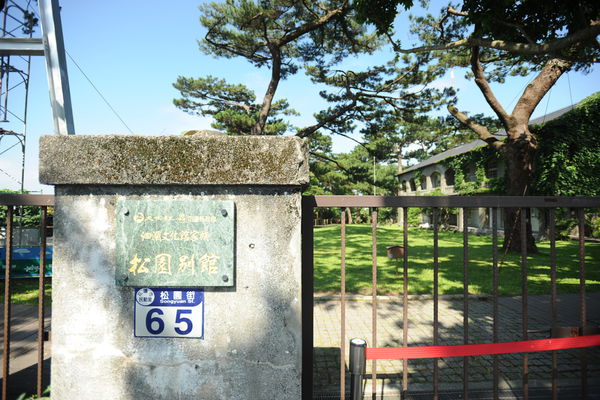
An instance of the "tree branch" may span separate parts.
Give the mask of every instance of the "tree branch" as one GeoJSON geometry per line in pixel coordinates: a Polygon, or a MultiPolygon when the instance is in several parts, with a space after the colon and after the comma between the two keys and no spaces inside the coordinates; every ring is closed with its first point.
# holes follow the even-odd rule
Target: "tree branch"
{"type": "MultiPolygon", "coordinates": [[[[212,96],[210,96],[206,93],[199,93],[198,97],[203,98],[214,101],[223,103],[234,107],[238,107],[243,109],[246,113],[250,114],[251,110],[250,106],[249,105],[224,99],[225,98],[220,98],[212,96]]],[[[211,104],[201,104],[201,106],[203,105],[208,106],[211,104]]]]}
{"type": "Polygon", "coordinates": [[[334,164],[339,168],[345,172],[349,172],[347,168],[346,168],[337,161],[323,154],[312,151],[309,151],[309,154],[319,158],[326,161],[330,162],[334,164]]]}
{"type": "Polygon", "coordinates": [[[484,141],[489,145],[499,151],[504,145],[500,140],[490,133],[486,127],[479,124],[474,121],[465,114],[459,111],[455,106],[449,105],[448,110],[455,118],[478,135],[480,139],[484,141]]]}
{"type": "Polygon", "coordinates": [[[411,73],[417,68],[417,64],[415,64],[410,67],[411,68],[405,69],[405,73],[398,77],[392,81],[381,86],[381,87],[377,89],[379,90],[373,91],[378,93],[384,91],[388,91],[389,88],[399,82],[403,80],[411,73]]]}
{"type": "Polygon", "coordinates": [[[396,42],[388,31],[384,32],[384,36],[385,35],[392,46],[393,50],[397,52],[402,52],[402,49],[398,43],[396,42]]]}
{"type": "Polygon", "coordinates": [[[367,146],[362,142],[346,134],[339,132],[335,133],[337,134],[348,139],[353,141],[367,150],[369,150],[367,146]]]}
{"type": "Polygon", "coordinates": [[[318,17],[318,14],[310,7],[310,3],[305,0],[302,0],[302,2],[304,6],[309,12],[311,14],[315,17],[318,17]]]}
{"type": "Polygon", "coordinates": [[[318,123],[308,127],[302,129],[295,135],[302,138],[310,136],[314,132],[340,117],[355,106],[357,101],[355,98],[353,101],[345,106],[340,108],[336,113],[332,114],[318,122],[318,123]]]}
{"type": "Polygon", "coordinates": [[[274,96],[281,78],[281,66],[282,62],[281,57],[281,49],[277,44],[269,43],[269,48],[272,55],[272,62],[271,79],[264,97],[262,106],[255,125],[252,129],[251,135],[260,135],[264,134],[264,130],[274,96]]]}
{"type": "Polygon", "coordinates": [[[397,48],[396,51],[402,53],[412,53],[454,49],[455,48],[468,46],[471,47],[484,47],[526,55],[538,55],[556,52],[567,48],[581,41],[593,39],[600,34],[600,21],[591,21],[590,25],[565,37],[551,41],[547,43],[536,44],[509,42],[501,40],[491,40],[473,37],[466,38],[440,45],[415,47],[416,48],[405,49],[397,48]]]}
{"type": "Polygon", "coordinates": [[[514,29],[521,33],[528,42],[530,44],[535,44],[535,42],[529,35],[525,30],[523,26],[519,24],[515,24],[500,20],[497,20],[499,24],[501,24],[513,29],[514,29]]]}
{"type": "MultiPolygon", "coordinates": [[[[347,1],[344,1],[342,5],[336,9],[330,10],[324,15],[317,19],[318,20],[308,22],[298,27],[292,32],[284,36],[277,40],[276,45],[283,46],[295,40],[299,37],[307,33],[312,31],[325,24],[335,17],[342,14],[346,9],[347,5],[347,1]]],[[[319,7],[321,8],[318,2],[319,7]]]]}
{"type": "Polygon", "coordinates": [[[513,110],[512,115],[519,120],[529,120],[529,118],[543,97],[557,81],[563,73],[569,70],[572,64],[570,61],[566,61],[561,59],[556,58],[548,60],[540,72],[533,81],[529,83],[515,106],[513,110]]]}
{"type": "Polygon", "coordinates": [[[445,36],[444,23],[450,16],[450,15],[463,16],[468,16],[468,13],[459,11],[455,9],[451,6],[448,6],[446,13],[439,22],[435,24],[434,28],[440,31],[440,37],[439,35],[440,40],[445,40],[445,36]]]}
{"type": "Polygon", "coordinates": [[[205,40],[211,45],[216,48],[222,49],[234,55],[246,58],[253,60],[257,62],[266,62],[269,60],[267,57],[256,55],[258,48],[256,49],[250,54],[245,53],[238,50],[223,43],[216,42],[209,37],[212,31],[212,27],[205,36],[205,40]]]}
{"type": "Polygon", "coordinates": [[[475,82],[484,96],[487,102],[505,126],[507,126],[508,120],[508,115],[500,103],[495,96],[485,76],[482,65],[479,60],[479,47],[473,47],[470,60],[471,68],[475,78],[475,82]]]}
{"type": "Polygon", "coordinates": [[[448,13],[453,15],[466,17],[468,14],[467,12],[459,11],[455,9],[451,6],[449,6],[447,10],[448,13]]]}

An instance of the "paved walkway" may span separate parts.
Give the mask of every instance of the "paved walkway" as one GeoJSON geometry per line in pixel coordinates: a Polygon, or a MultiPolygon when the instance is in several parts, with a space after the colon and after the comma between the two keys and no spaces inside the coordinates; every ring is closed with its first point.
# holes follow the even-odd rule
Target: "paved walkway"
{"type": "MultiPolygon", "coordinates": [[[[316,297],[314,312],[315,372],[315,397],[324,399],[339,396],[340,352],[340,298],[316,297]]],[[[377,347],[394,347],[402,345],[402,300],[388,299],[378,299],[377,326],[377,347]]],[[[433,301],[429,299],[409,300],[408,311],[409,322],[408,337],[410,346],[433,345],[433,301]]],[[[439,301],[439,345],[463,344],[463,300],[445,297],[439,301]]],[[[363,338],[372,347],[371,321],[372,311],[370,298],[364,297],[347,302],[346,315],[346,343],[351,338],[363,338]]],[[[471,343],[492,342],[492,298],[474,298],[469,301],[469,333],[471,343]]],[[[502,297],[499,302],[499,329],[500,341],[521,341],[521,325],[522,305],[520,297],[502,297]]],[[[377,364],[377,398],[399,398],[402,382],[402,360],[379,360],[377,364]]],[[[522,355],[518,354],[500,355],[500,387],[508,398],[519,397],[512,391],[518,391],[522,381],[522,355]]],[[[580,372],[580,349],[558,351],[559,387],[579,386],[580,372]]],[[[408,383],[409,393],[432,391],[433,360],[411,360],[409,364],[408,383]]],[[[551,353],[529,353],[529,380],[531,388],[549,387],[551,380],[551,353]]],[[[463,358],[446,358],[439,360],[440,391],[462,390],[463,358]]],[[[492,356],[469,357],[469,381],[471,390],[490,389],[492,380],[492,356]]],[[[529,330],[549,330],[551,309],[549,296],[529,296],[529,330]]],[[[558,302],[558,326],[579,326],[579,295],[561,295],[558,302]]],[[[600,348],[586,349],[588,357],[588,377],[590,385],[600,387],[600,348]]],[[[588,325],[600,326],[600,292],[587,296],[588,325]]],[[[547,333],[530,333],[529,339],[541,339],[549,337],[547,333]]],[[[369,380],[366,385],[366,393],[372,393],[372,384],[369,380]]],[[[371,362],[367,362],[367,374],[371,374],[371,362]]],[[[590,391],[596,397],[599,391],[590,391]]],[[[348,363],[346,354],[346,371],[348,363]]]]}
{"type": "MultiPolygon", "coordinates": [[[[321,399],[339,399],[340,343],[340,298],[316,297],[314,312],[315,334],[315,397],[321,399]]],[[[35,390],[37,321],[37,308],[32,306],[13,306],[11,353],[11,400],[23,392],[35,390]]],[[[402,299],[378,298],[378,347],[400,346],[402,335],[402,299]]],[[[431,299],[409,300],[409,346],[432,345],[433,303],[431,299]]],[[[440,345],[462,344],[463,330],[463,310],[462,299],[442,298],[439,303],[440,345]]],[[[360,297],[347,303],[347,341],[353,337],[363,338],[372,346],[371,325],[371,298],[360,297]]],[[[487,298],[474,298],[469,301],[470,338],[472,343],[490,342],[492,335],[492,301],[487,298]]],[[[377,362],[377,399],[399,399],[402,379],[402,362],[398,360],[382,360],[377,362]]],[[[499,299],[500,341],[521,340],[521,301],[519,297],[507,297],[499,299]]],[[[559,387],[564,388],[559,398],[579,398],[576,391],[569,395],[566,390],[578,387],[580,375],[580,350],[559,351],[559,387]]],[[[492,356],[470,357],[469,382],[473,398],[484,399],[489,393],[492,380],[492,356]]],[[[506,398],[517,398],[521,382],[521,355],[500,355],[501,388],[506,398]]],[[[432,382],[432,360],[410,360],[408,373],[409,393],[422,393],[424,398],[431,398],[432,382]]],[[[462,389],[463,358],[448,358],[439,360],[440,374],[440,391],[445,392],[462,389]]],[[[531,353],[529,357],[530,385],[533,395],[538,388],[547,388],[550,384],[550,353],[531,353]]],[[[529,296],[529,330],[548,330],[550,323],[550,307],[549,296],[529,296]]],[[[578,295],[561,295],[559,299],[558,326],[578,326],[578,295]]],[[[586,349],[588,360],[588,378],[590,386],[590,399],[600,398],[600,348],[586,349]]],[[[588,324],[600,326],[600,292],[588,295],[588,324]]],[[[50,343],[46,341],[45,358],[46,383],[49,379],[50,343]]],[[[549,337],[544,333],[531,333],[530,339],[549,337]]],[[[529,398],[548,398],[548,391],[529,398]]],[[[366,392],[371,394],[371,381],[366,383],[366,392]]],[[[367,366],[367,374],[370,374],[371,362],[367,366]]],[[[48,316],[46,323],[47,330],[51,320],[48,316]]],[[[458,394],[449,398],[461,398],[458,394]]]]}

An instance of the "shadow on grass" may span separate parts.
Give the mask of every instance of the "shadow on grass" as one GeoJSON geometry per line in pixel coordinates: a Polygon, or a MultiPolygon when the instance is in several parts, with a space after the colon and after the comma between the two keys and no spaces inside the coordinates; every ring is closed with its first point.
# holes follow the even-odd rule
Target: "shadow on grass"
{"type": "MultiPolygon", "coordinates": [[[[371,294],[372,289],[372,237],[370,225],[348,225],[346,231],[346,288],[349,293],[371,294]]],[[[340,226],[329,226],[315,229],[314,250],[315,292],[339,292],[341,256],[340,226]]],[[[433,294],[433,231],[424,229],[410,228],[408,234],[408,269],[410,294],[433,294]]],[[[439,294],[463,293],[463,234],[458,232],[440,231],[438,237],[439,253],[439,294]]],[[[387,258],[387,245],[402,245],[403,232],[399,226],[390,225],[377,228],[377,279],[378,293],[391,295],[402,293],[402,275],[403,261],[387,258]]],[[[469,292],[475,294],[492,294],[492,239],[488,236],[468,235],[468,256],[469,292]]],[[[559,241],[557,245],[557,284],[559,293],[573,293],[579,291],[579,251],[577,242],[559,241]]],[[[530,294],[542,294],[550,292],[550,242],[539,242],[539,253],[527,257],[528,290],[530,294]]],[[[515,295],[521,293],[521,254],[506,254],[499,249],[498,263],[499,267],[499,294],[504,295],[515,295]]],[[[600,291],[600,243],[586,243],[586,288],[590,291],[600,291]]]]}
{"type": "MultiPolygon", "coordinates": [[[[39,278],[11,278],[11,304],[30,305],[38,305],[38,298],[39,278]]],[[[45,303],[49,305],[51,301],[52,285],[52,278],[45,278],[45,303]]],[[[0,302],[4,303],[4,291],[2,290],[0,297],[0,302]]],[[[5,279],[0,279],[0,286],[4,289],[5,279]]]]}

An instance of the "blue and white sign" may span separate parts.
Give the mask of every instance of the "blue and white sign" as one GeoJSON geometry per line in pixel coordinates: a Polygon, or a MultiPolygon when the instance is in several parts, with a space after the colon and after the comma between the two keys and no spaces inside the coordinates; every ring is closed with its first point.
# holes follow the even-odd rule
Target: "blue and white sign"
{"type": "Polygon", "coordinates": [[[204,336],[204,291],[200,289],[147,288],[135,288],[134,322],[134,337],[141,337],[197,338],[201,340],[204,336]]]}

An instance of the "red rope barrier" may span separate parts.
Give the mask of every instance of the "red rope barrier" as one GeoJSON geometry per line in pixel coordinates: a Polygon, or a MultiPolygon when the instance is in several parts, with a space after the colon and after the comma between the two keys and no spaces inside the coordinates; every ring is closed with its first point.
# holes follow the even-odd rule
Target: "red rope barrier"
{"type": "Polygon", "coordinates": [[[447,357],[458,357],[488,355],[499,354],[522,353],[570,349],[596,346],[600,345],[600,335],[590,335],[573,337],[496,343],[442,346],[404,347],[372,348],[366,348],[366,360],[394,359],[417,359],[447,357]]]}

